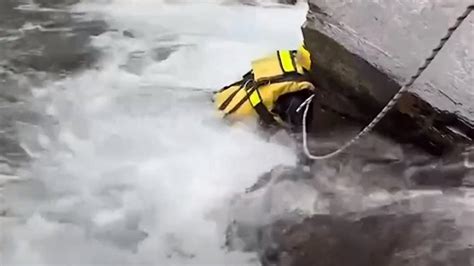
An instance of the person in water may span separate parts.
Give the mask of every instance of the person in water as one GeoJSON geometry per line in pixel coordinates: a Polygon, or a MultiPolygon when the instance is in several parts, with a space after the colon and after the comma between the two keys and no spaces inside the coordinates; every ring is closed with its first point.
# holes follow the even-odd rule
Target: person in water
{"type": "MultiPolygon", "coordinates": [[[[303,44],[298,50],[280,50],[271,55],[256,60],[252,62],[252,69],[244,75],[242,79],[221,89],[215,93],[213,99],[216,107],[223,115],[227,119],[233,121],[251,118],[256,118],[263,127],[283,127],[295,132],[301,131],[302,125],[303,111],[298,108],[315,92],[315,87],[310,81],[308,73],[311,67],[311,57],[309,52],[303,44]]],[[[309,111],[306,123],[311,123],[312,117],[312,110],[309,111]]]]}

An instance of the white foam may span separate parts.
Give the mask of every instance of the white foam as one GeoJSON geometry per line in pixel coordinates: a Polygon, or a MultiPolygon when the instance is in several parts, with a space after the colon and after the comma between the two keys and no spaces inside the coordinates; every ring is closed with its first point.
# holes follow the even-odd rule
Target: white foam
{"type": "Polygon", "coordinates": [[[144,265],[254,265],[248,255],[225,252],[221,247],[223,243],[222,224],[216,224],[215,210],[226,209],[225,201],[234,194],[242,191],[253,183],[259,175],[279,164],[294,165],[296,157],[290,148],[266,141],[256,134],[253,125],[228,126],[215,115],[208,93],[192,91],[186,87],[212,89],[233,81],[248,70],[250,59],[278,48],[292,48],[301,41],[299,25],[304,21],[305,10],[303,6],[292,8],[268,8],[206,3],[167,4],[162,1],[115,1],[107,3],[83,3],[76,8],[94,16],[104,16],[116,31],[103,34],[93,41],[106,55],[99,67],[54,83],[36,93],[38,101],[44,103],[44,112],[56,120],[55,127],[45,126],[37,137],[40,149],[34,151],[37,157],[29,174],[31,179],[39,182],[22,195],[11,193],[9,203],[26,207],[16,211],[25,218],[23,223],[12,226],[5,235],[6,243],[3,261],[8,265],[144,265]],[[151,59],[157,50],[167,52],[171,47],[173,51],[163,62],[151,59]],[[122,30],[132,31],[136,38],[124,37],[122,30]],[[131,53],[136,57],[130,62],[131,53]]]}

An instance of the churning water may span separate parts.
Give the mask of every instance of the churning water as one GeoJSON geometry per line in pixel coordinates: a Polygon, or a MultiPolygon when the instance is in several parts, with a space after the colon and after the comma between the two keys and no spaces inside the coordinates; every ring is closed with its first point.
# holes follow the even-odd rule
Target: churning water
{"type": "Polygon", "coordinates": [[[216,116],[210,101],[211,91],[239,78],[249,67],[250,59],[278,48],[293,48],[301,41],[300,26],[305,18],[306,6],[289,8],[269,3],[264,7],[227,3],[190,1],[175,3],[157,0],[84,1],[73,8],[84,16],[104,19],[113,29],[94,38],[93,45],[104,53],[96,67],[34,89],[34,101],[49,123],[40,126],[20,125],[22,146],[34,160],[22,173],[29,181],[10,186],[4,193],[15,219],[2,221],[2,265],[251,265],[259,264],[247,255],[223,251],[226,199],[254,183],[258,176],[279,164],[294,165],[297,158],[291,149],[279,144],[266,141],[257,135],[253,125],[228,126],[216,116]]]}
{"type": "MultiPolygon", "coordinates": [[[[230,219],[253,225],[295,210],[314,214],[331,215],[351,212],[363,216],[381,212],[378,208],[386,206],[408,213],[430,212],[453,220],[461,236],[454,249],[473,248],[474,231],[473,218],[474,208],[472,191],[443,194],[441,190],[407,191],[402,184],[396,193],[389,189],[418,174],[427,179],[447,176],[456,171],[435,161],[416,166],[417,155],[406,154],[394,143],[367,138],[355,153],[330,162],[317,162],[312,166],[314,177],[303,180],[275,165],[295,166],[297,159],[293,146],[260,136],[254,124],[228,125],[217,116],[210,100],[213,90],[236,80],[249,69],[249,62],[254,58],[277,50],[297,47],[302,40],[300,28],[307,11],[306,5],[282,6],[271,0],[259,1],[210,0],[206,1],[140,0],[84,0],[72,7],[77,21],[104,20],[110,26],[107,31],[93,38],[92,45],[103,54],[98,63],[85,70],[33,87],[31,100],[25,103],[39,115],[38,123],[16,123],[21,147],[32,159],[18,169],[19,182],[10,182],[2,188],[4,165],[0,156],[0,232],[0,264],[9,266],[34,265],[260,265],[255,254],[230,251],[223,248],[226,228],[230,219]],[[284,181],[270,183],[267,188],[241,194],[263,174],[271,170],[284,181]],[[384,188],[371,183],[389,183],[384,188]],[[256,3],[260,5],[243,5],[239,2],[256,3]]],[[[425,251],[431,257],[427,245],[396,256],[407,259],[425,251]]],[[[30,1],[21,1],[23,10],[42,11],[30,1]]],[[[30,31],[38,26],[27,22],[19,31],[30,31]]],[[[447,256],[437,247],[437,257],[447,256]]]]}

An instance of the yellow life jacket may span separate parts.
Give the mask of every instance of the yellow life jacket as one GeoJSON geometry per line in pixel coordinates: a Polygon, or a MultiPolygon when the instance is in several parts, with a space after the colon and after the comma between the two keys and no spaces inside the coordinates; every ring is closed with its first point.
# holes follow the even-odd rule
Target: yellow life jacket
{"type": "Polygon", "coordinates": [[[226,118],[239,120],[249,117],[258,117],[268,124],[282,123],[281,119],[272,111],[278,98],[283,95],[304,90],[314,90],[313,84],[308,81],[303,68],[295,59],[296,51],[285,50],[281,50],[270,56],[256,60],[252,62],[252,70],[244,76],[242,80],[223,88],[219,91],[215,93],[214,100],[216,108],[222,112],[226,118]]]}

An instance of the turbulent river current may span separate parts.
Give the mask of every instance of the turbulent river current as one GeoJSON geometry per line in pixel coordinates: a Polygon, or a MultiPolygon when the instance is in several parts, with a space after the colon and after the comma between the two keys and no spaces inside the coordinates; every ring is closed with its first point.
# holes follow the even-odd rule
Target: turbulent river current
{"type": "MultiPolygon", "coordinates": [[[[254,184],[261,175],[278,166],[295,167],[298,154],[290,137],[268,138],[258,133],[254,124],[228,125],[216,114],[210,101],[212,91],[237,79],[248,70],[251,59],[278,49],[292,49],[302,42],[300,27],[305,20],[307,5],[300,3],[288,6],[269,1],[209,1],[134,0],[82,1],[59,8],[53,1],[1,1],[0,20],[0,67],[2,78],[0,97],[0,258],[1,266],[45,265],[261,265],[256,253],[227,250],[224,246],[232,198],[254,184]],[[79,38],[62,45],[42,36],[71,36],[95,30],[90,39],[79,38]],[[91,50],[90,54],[63,64],[55,63],[55,53],[68,57],[84,47],[91,50]],[[81,61],[79,71],[63,71],[73,65],[81,61]]],[[[285,201],[285,210],[297,208],[308,214],[326,214],[332,211],[328,199],[312,187],[287,183],[273,194],[272,202],[285,201]]],[[[331,193],[345,193],[338,203],[341,209],[360,210],[391,203],[393,198],[411,198],[413,194],[392,194],[386,190],[369,193],[358,185],[348,195],[347,188],[352,186],[348,179],[341,179],[337,184],[328,182],[318,184],[339,189],[329,189],[331,193]]],[[[473,246],[474,195],[454,193],[444,197],[443,203],[425,206],[452,210],[464,235],[460,245],[473,246]]],[[[237,220],[259,220],[259,208],[252,205],[244,211],[231,214],[253,217],[233,217],[237,220]]],[[[325,176],[347,174],[349,170],[333,172],[327,164],[318,167],[325,176]]],[[[399,146],[390,146],[389,152],[397,154],[399,146]]],[[[427,193],[434,197],[441,192],[435,190],[427,193]]]]}
{"type": "MultiPolygon", "coordinates": [[[[228,127],[216,115],[210,102],[211,91],[239,78],[246,71],[252,58],[282,47],[293,48],[301,41],[299,26],[304,20],[306,10],[304,6],[289,8],[270,4],[265,7],[206,1],[191,1],[179,3],[156,0],[83,1],[72,8],[78,20],[102,19],[112,29],[93,38],[91,45],[101,53],[100,61],[92,68],[32,87],[29,101],[42,118],[43,123],[17,122],[21,146],[33,160],[21,169],[21,177],[7,176],[11,179],[25,179],[3,191],[5,210],[11,218],[2,219],[2,239],[0,251],[3,265],[161,265],[250,265],[248,255],[227,253],[222,250],[224,232],[218,221],[229,197],[253,184],[257,177],[278,164],[294,165],[296,157],[290,148],[262,140],[251,125],[228,127]]],[[[21,8],[40,13],[50,10],[26,2],[21,8]]],[[[39,26],[25,21],[25,28],[39,26]]]]}

